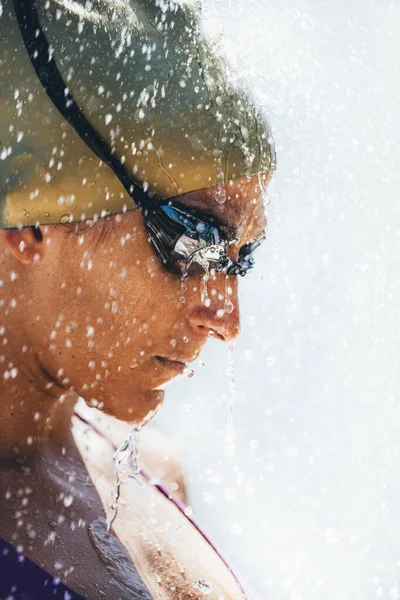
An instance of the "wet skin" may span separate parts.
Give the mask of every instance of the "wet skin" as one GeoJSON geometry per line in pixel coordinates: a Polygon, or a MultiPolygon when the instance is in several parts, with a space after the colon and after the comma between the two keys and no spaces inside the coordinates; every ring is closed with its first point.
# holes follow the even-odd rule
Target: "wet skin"
{"type": "MultiPolygon", "coordinates": [[[[181,277],[165,270],[148,241],[140,211],[130,211],[125,214],[102,219],[93,225],[86,223],[77,226],[77,232],[60,225],[41,227],[42,239],[35,237],[32,228],[4,231],[1,237],[2,277],[5,282],[2,292],[6,345],[4,349],[6,359],[18,370],[18,376],[0,380],[1,398],[13,398],[14,409],[2,401],[0,408],[0,453],[14,448],[33,449],[42,443],[44,422],[58,398],[72,388],[92,406],[99,406],[106,412],[124,420],[140,422],[162,402],[164,392],[158,388],[182,371],[184,365],[164,363],[155,357],[186,363],[195,360],[210,334],[224,341],[233,340],[239,333],[238,278],[217,274],[208,283],[210,307],[201,300],[202,277],[190,277],[187,282],[187,290],[182,292],[181,277]],[[224,310],[226,295],[234,307],[230,312],[224,310]]],[[[236,261],[240,247],[261,236],[266,226],[263,196],[258,176],[238,180],[226,185],[226,201],[220,205],[215,199],[215,187],[180,196],[181,202],[222,218],[237,228],[237,238],[230,247],[230,257],[236,261]]]]}
{"type": "MultiPolygon", "coordinates": [[[[63,508],[67,524],[78,517],[87,522],[104,515],[113,481],[111,449],[89,435],[87,445],[78,435],[75,440],[71,434],[70,418],[78,395],[82,396],[89,406],[98,406],[106,413],[125,421],[142,422],[164,399],[160,387],[183,370],[185,364],[195,359],[210,335],[230,342],[239,333],[238,278],[217,274],[208,283],[209,305],[201,301],[202,278],[190,277],[183,292],[180,277],[165,270],[154,253],[143,227],[142,215],[138,210],[130,212],[69,228],[59,225],[41,227],[41,237],[30,229],[4,231],[1,236],[2,321],[4,326],[1,362],[8,375],[0,379],[0,445],[2,490],[8,485],[12,500],[0,499],[0,511],[6,525],[1,534],[15,544],[20,538],[25,550],[29,536],[25,518],[18,532],[13,515],[18,508],[17,493],[23,484],[36,490],[29,498],[30,516],[38,535],[29,555],[54,573],[54,559],[43,544],[49,533],[48,519],[35,513],[43,503],[48,511],[53,511],[60,493],[68,484],[56,471],[73,465],[81,494],[74,516],[63,508]],[[21,467],[13,461],[32,461],[31,480],[22,482],[21,467]],[[234,307],[225,311],[226,293],[234,307]]],[[[225,186],[226,200],[222,205],[215,198],[221,190],[210,188],[179,197],[180,202],[221,218],[237,229],[228,254],[235,260],[241,247],[262,235],[266,225],[264,200],[258,176],[233,181],[225,186]]],[[[151,489],[139,494],[128,490],[128,509],[116,526],[116,532],[148,583],[152,567],[157,572],[161,559],[154,545],[138,552],[137,537],[126,535],[126,524],[144,523],[142,536],[157,540],[162,549],[177,537],[176,530],[187,525],[181,514],[172,515],[168,502],[151,497],[157,493],[151,489]],[[159,523],[176,523],[176,527],[167,527],[162,535],[151,524],[145,508],[155,502],[159,523]]],[[[175,553],[186,560],[189,571],[201,559],[221,582],[226,597],[241,597],[232,577],[216,556],[211,557],[194,530],[176,545],[175,553]],[[195,555],[185,559],[185,548],[195,548],[195,555]]],[[[95,597],[94,581],[104,581],[104,567],[89,540],[87,529],[83,527],[77,536],[60,534],[56,541],[70,557],[79,546],[92,565],[93,579],[87,583],[89,597],[95,597]]],[[[88,576],[82,566],[74,565],[74,572],[60,577],[75,587],[88,576]]],[[[119,444],[124,436],[114,424],[109,431],[119,444]]],[[[162,599],[170,594],[163,587],[162,599]]]]}
{"type": "MultiPolygon", "coordinates": [[[[150,484],[144,490],[127,484],[122,489],[123,504],[113,527],[111,554],[101,542],[105,532],[106,511],[110,500],[110,490],[114,482],[111,445],[73,417],[73,435],[64,438],[62,445],[50,443],[37,455],[21,465],[16,464],[14,468],[0,463],[0,477],[4,493],[0,497],[1,535],[11,543],[21,548],[27,556],[89,600],[110,599],[160,598],[164,600],[193,600],[205,597],[193,587],[193,580],[204,579],[213,585],[211,600],[219,598],[243,599],[242,593],[229,571],[210,547],[182,514],[150,484]]],[[[99,425],[117,444],[127,435],[122,424],[115,424],[106,416],[99,425]]],[[[166,454],[164,449],[159,459],[165,463],[166,454]]]]}

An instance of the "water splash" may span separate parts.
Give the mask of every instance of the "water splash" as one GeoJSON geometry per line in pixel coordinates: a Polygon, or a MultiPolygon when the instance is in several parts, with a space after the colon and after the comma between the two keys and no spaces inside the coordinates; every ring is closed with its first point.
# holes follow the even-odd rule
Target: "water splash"
{"type": "Polygon", "coordinates": [[[235,447],[236,435],[234,423],[234,417],[233,413],[236,400],[236,381],[234,375],[234,353],[235,345],[233,341],[228,344],[228,366],[226,371],[229,378],[228,385],[229,390],[228,403],[228,421],[225,433],[225,456],[233,456],[235,453],[235,447]]]}
{"type": "Polygon", "coordinates": [[[184,271],[181,277],[180,288],[182,295],[180,298],[180,303],[185,305],[186,301],[186,293],[188,289],[187,282],[187,275],[186,271],[184,271]]]}
{"type": "Polygon", "coordinates": [[[183,372],[183,375],[190,379],[191,378],[193,378],[195,374],[195,370],[192,368],[185,368],[183,372]]]}
{"type": "Polygon", "coordinates": [[[107,531],[109,532],[117,516],[120,502],[121,485],[126,482],[134,482],[138,487],[142,489],[146,487],[146,482],[141,474],[141,470],[138,461],[140,455],[139,448],[141,425],[135,425],[130,432],[127,439],[124,442],[116,451],[113,457],[113,461],[116,478],[115,486],[111,491],[111,498],[109,511],[107,517],[107,531]]]}
{"type": "Polygon", "coordinates": [[[181,278],[181,292],[184,293],[186,292],[188,288],[187,283],[187,275],[188,274],[184,273],[181,278]]]}
{"type": "Polygon", "coordinates": [[[232,289],[229,285],[230,280],[229,276],[226,276],[225,281],[225,296],[224,311],[229,314],[233,313],[234,307],[234,306],[229,296],[232,294],[232,289]]]}
{"type": "Polygon", "coordinates": [[[206,596],[211,594],[213,592],[214,586],[210,583],[202,579],[197,580],[193,581],[192,586],[195,589],[199,590],[202,594],[206,596]]]}
{"type": "Polygon", "coordinates": [[[208,295],[208,283],[210,278],[210,274],[208,270],[202,277],[202,279],[201,302],[207,306],[208,307],[211,303],[210,299],[208,295]]]}

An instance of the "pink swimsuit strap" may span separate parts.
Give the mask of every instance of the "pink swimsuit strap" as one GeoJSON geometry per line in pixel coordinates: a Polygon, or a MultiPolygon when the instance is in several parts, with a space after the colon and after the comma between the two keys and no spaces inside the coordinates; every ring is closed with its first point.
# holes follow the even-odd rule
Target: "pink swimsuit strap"
{"type": "MultiPolygon", "coordinates": [[[[180,512],[184,515],[212,548],[232,574],[236,582],[242,590],[245,600],[250,600],[250,596],[244,589],[249,589],[249,585],[244,586],[236,573],[220,551],[192,516],[190,516],[185,512],[186,506],[179,500],[169,493],[165,485],[161,482],[156,481],[141,469],[141,474],[147,482],[157,488],[160,493],[177,507],[180,512]]],[[[100,436],[110,444],[115,452],[118,448],[114,443],[114,442],[90,421],[84,417],[75,410],[74,415],[80,419],[84,423],[88,425],[100,436]]],[[[257,600],[256,594],[252,590],[251,595],[251,600],[257,600]]]]}

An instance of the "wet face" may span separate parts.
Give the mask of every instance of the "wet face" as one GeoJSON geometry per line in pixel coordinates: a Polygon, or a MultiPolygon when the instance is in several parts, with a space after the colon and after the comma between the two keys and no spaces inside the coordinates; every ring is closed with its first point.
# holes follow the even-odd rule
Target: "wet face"
{"type": "MultiPolygon", "coordinates": [[[[186,365],[196,359],[201,349],[211,335],[229,343],[239,333],[238,277],[218,273],[210,277],[206,287],[202,276],[189,277],[184,283],[180,276],[167,271],[154,252],[144,228],[140,211],[130,211],[125,214],[104,218],[94,224],[82,223],[73,231],[61,225],[41,227],[43,239],[35,239],[32,229],[5,231],[7,243],[20,264],[20,280],[24,279],[18,301],[21,311],[21,323],[30,351],[35,352],[42,369],[54,382],[54,388],[74,389],[90,406],[96,406],[121,419],[139,422],[158,407],[163,398],[162,385],[184,371],[186,365]]],[[[265,188],[269,176],[255,176],[237,180],[226,185],[221,199],[221,188],[210,188],[186,194],[179,198],[180,203],[195,208],[209,218],[214,216],[230,225],[233,232],[229,253],[231,260],[237,260],[240,248],[261,236],[266,227],[265,212],[265,188]]]]}

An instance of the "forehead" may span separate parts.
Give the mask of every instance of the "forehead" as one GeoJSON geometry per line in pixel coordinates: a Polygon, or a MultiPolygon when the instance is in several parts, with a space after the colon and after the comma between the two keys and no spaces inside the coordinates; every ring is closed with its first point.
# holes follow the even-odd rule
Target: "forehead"
{"type": "Polygon", "coordinates": [[[178,197],[179,202],[202,212],[206,216],[214,217],[227,223],[236,231],[236,236],[242,244],[247,243],[261,236],[265,229],[267,222],[265,213],[266,209],[266,187],[271,175],[267,173],[245,177],[224,184],[189,192],[178,197]]]}

